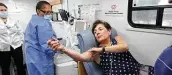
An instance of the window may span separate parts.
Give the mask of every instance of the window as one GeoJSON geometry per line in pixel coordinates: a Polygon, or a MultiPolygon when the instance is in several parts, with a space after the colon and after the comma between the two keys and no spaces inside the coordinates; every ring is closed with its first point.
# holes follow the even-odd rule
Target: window
{"type": "Polygon", "coordinates": [[[139,28],[154,29],[172,29],[172,3],[171,5],[172,1],[172,0],[129,0],[128,5],[128,21],[131,26],[135,28],[139,28]]]}

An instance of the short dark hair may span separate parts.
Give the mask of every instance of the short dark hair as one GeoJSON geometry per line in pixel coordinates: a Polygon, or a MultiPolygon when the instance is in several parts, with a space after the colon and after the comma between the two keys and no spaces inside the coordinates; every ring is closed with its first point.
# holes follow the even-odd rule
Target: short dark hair
{"type": "Polygon", "coordinates": [[[92,28],[92,32],[94,35],[94,30],[97,26],[98,24],[102,24],[107,30],[111,30],[112,28],[109,23],[106,22],[102,20],[96,20],[93,24],[92,28]]]}
{"type": "Polygon", "coordinates": [[[3,6],[8,9],[8,8],[5,4],[1,3],[0,2],[0,6],[3,6]]]}
{"type": "Polygon", "coordinates": [[[172,0],[168,0],[168,3],[172,3],[172,0]]]}
{"type": "Polygon", "coordinates": [[[36,6],[36,12],[38,8],[39,9],[42,9],[44,5],[50,5],[51,6],[49,2],[45,1],[39,1],[36,6]]]}

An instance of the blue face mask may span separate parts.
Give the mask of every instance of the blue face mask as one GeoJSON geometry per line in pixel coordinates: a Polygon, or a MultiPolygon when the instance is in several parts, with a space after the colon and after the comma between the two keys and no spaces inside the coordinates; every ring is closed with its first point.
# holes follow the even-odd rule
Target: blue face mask
{"type": "Polygon", "coordinates": [[[44,18],[48,20],[52,20],[52,15],[44,15],[44,18]]]}
{"type": "Polygon", "coordinates": [[[6,11],[2,12],[0,12],[0,18],[7,18],[8,16],[8,12],[6,11]]]}

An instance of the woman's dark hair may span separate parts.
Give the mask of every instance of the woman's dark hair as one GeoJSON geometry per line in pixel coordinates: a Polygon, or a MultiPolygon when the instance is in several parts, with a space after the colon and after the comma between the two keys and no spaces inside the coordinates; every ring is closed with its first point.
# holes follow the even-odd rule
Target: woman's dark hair
{"type": "Polygon", "coordinates": [[[92,28],[92,32],[94,35],[94,30],[97,26],[99,24],[105,25],[104,26],[107,30],[111,30],[111,28],[110,24],[104,21],[100,20],[96,20],[93,24],[92,28]]]}
{"type": "Polygon", "coordinates": [[[168,3],[172,3],[172,0],[168,0],[168,3]]]}
{"type": "Polygon", "coordinates": [[[3,6],[8,9],[8,8],[5,4],[1,3],[0,2],[0,6],[3,6]]]}
{"type": "MultiPolygon", "coordinates": [[[[93,35],[94,33],[95,28],[99,25],[97,24],[101,24],[105,26],[104,27],[108,30],[111,30],[112,29],[109,23],[106,22],[101,20],[97,20],[93,23],[92,30],[93,35]]],[[[97,47],[101,44],[96,40],[96,43],[97,47]]]]}
{"type": "Polygon", "coordinates": [[[45,6],[43,5],[50,5],[50,3],[46,1],[39,1],[36,6],[36,11],[41,9],[45,6]]]}

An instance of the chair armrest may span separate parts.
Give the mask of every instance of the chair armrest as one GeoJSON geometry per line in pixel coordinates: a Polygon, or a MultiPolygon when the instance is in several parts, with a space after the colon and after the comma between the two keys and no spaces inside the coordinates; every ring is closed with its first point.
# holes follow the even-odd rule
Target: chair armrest
{"type": "Polygon", "coordinates": [[[78,75],[87,75],[87,73],[83,64],[84,63],[79,61],[77,62],[78,66],[78,75]]]}

